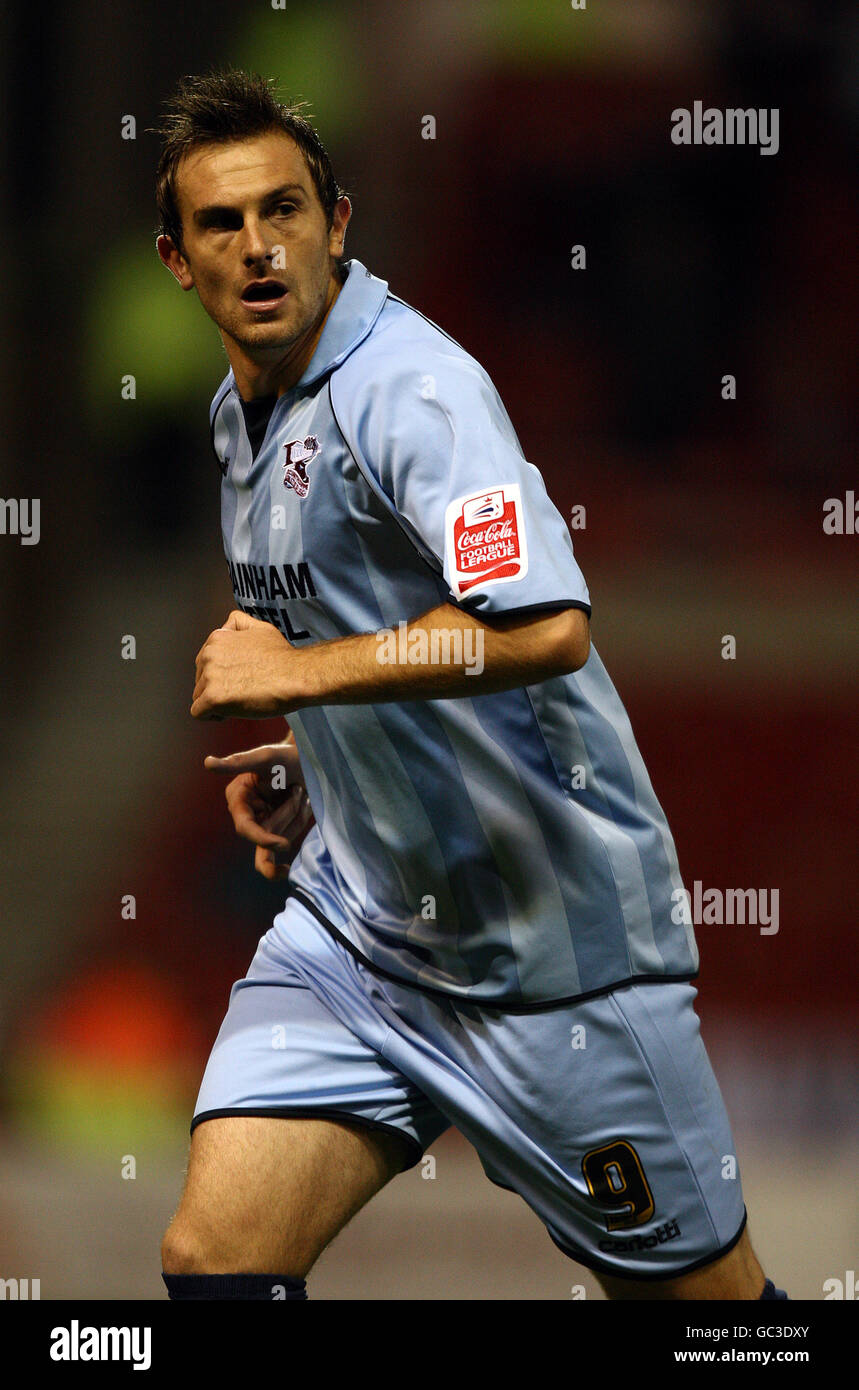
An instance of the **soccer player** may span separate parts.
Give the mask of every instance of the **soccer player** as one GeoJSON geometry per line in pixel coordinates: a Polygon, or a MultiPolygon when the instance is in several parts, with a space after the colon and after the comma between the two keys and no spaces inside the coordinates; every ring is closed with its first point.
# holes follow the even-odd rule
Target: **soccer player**
{"type": "Polygon", "coordinates": [[[237,831],[253,843],[259,872],[286,881],[286,902],[232,993],[195,1105],[186,1188],[162,1246],[164,1277],[171,1299],[303,1299],[313,1262],[356,1211],[454,1124],[475,1147],[489,1179],[520,1194],[562,1250],[594,1271],[610,1298],[743,1299],[778,1296],[751,1249],[731,1133],[693,1008],[698,960],[672,839],[619,698],[589,637],[590,600],[566,527],[522,448],[487,373],[466,351],[357,260],[343,260],[351,206],[311,125],[261,78],[234,71],[183,79],[164,117],[157,186],[160,259],[216,323],[231,367],[211,404],[212,440],[222,473],[222,530],[236,607],[198,652],[191,716],[201,719],[288,717],[286,740],[206,763],[232,775],[226,795],[237,831]]]}

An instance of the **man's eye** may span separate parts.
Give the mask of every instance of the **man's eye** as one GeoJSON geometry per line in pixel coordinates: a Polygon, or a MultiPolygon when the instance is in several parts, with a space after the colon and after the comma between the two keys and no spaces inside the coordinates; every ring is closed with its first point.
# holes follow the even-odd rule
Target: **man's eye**
{"type": "Polygon", "coordinates": [[[288,203],[284,203],[278,206],[277,211],[280,213],[287,213],[295,211],[295,205],[288,203]]]}

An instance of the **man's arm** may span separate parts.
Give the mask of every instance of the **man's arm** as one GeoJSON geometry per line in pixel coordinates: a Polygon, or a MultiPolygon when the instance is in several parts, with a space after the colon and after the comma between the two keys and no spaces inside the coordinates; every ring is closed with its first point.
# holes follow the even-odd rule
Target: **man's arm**
{"type": "Polygon", "coordinates": [[[443,604],[396,630],[365,634],[294,649],[276,628],[236,610],[207,640],[197,657],[197,676],[191,712],[195,718],[268,717],[315,705],[368,703],[481,695],[536,683],[579,669],[588,658],[590,644],[588,616],[579,608],[494,618],[490,625],[451,604],[443,604]]]}

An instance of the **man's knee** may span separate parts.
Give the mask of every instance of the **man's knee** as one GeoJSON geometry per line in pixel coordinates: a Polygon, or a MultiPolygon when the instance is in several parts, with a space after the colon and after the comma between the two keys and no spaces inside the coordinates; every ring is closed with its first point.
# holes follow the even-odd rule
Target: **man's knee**
{"type": "Polygon", "coordinates": [[[223,1231],[219,1234],[196,1225],[191,1219],[179,1216],[172,1221],[163,1238],[161,1248],[162,1271],[168,1274],[198,1274],[253,1273],[260,1272],[260,1264],[258,1243],[248,1240],[248,1231],[243,1231],[239,1239],[225,1239],[223,1231]]]}
{"type": "Polygon", "coordinates": [[[161,1249],[162,1268],[165,1273],[174,1274],[190,1274],[215,1272],[211,1269],[212,1253],[187,1222],[180,1223],[175,1218],[167,1229],[162,1240],[161,1249]]]}
{"type": "Polygon", "coordinates": [[[408,1154],[405,1139],[326,1119],[243,1117],[214,1118],[194,1130],[188,1172],[181,1203],[163,1239],[163,1272],[179,1274],[250,1273],[280,1271],[304,1279],[322,1251],[359,1209],[402,1167],[408,1154]]]}
{"type": "Polygon", "coordinates": [[[275,1219],[270,1207],[261,1208],[255,1212],[243,1212],[240,1220],[225,1221],[213,1219],[207,1207],[188,1201],[187,1194],[163,1236],[161,1248],[162,1271],[167,1274],[190,1274],[209,1275],[278,1272],[305,1279],[329,1237],[322,1238],[300,1209],[294,1212],[282,1208],[279,1219],[275,1219]]]}

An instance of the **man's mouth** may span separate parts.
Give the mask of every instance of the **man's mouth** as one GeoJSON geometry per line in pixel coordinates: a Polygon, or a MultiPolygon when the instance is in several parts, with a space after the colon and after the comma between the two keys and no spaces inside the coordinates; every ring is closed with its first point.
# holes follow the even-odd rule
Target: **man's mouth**
{"type": "Polygon", "coordinates": [[[251,281],[245,288],[241,296],[242,302],[257,308],[267,308],[276,304],[286,296],[287,292],[286,288],[281,282],[271,279],[251,281]]]}

